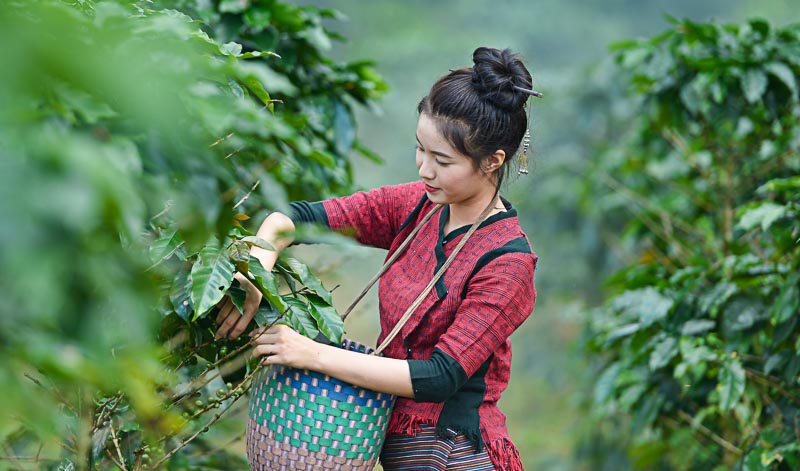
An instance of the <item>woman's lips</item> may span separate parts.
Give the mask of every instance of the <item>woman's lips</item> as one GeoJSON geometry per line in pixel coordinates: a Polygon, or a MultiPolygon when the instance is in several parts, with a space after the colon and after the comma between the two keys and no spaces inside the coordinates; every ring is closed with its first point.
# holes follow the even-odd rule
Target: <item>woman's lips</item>
{"type": "Polygon", "coordinates": [[[440,190],[437,188],[432,187],[426,184],[425,185],[425,190],[430,193],[434,193],[438,191],[440,190]]]}

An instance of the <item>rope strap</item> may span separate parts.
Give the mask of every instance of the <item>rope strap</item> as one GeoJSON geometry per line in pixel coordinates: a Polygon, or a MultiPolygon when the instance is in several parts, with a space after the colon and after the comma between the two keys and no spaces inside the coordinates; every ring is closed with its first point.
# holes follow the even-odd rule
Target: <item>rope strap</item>
{"type": "Polygon", "coordinates": [[[476,231],[479,226],[488,216],[494,205],[494,198],[490,204],[486,207],[461,240],[430,282],[405,312],[392,330],[378,347],[372,354],[379,355],[397,335],[417,308],[428,294],[436,283],[443,275],[446,270],[466,243],[470,236],[476,231]]]}

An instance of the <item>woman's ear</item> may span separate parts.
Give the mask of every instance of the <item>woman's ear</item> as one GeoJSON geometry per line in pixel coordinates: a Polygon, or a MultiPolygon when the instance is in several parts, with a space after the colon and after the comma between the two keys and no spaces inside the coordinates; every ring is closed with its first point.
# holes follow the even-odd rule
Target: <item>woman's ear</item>
{"type": "Polygon", "coordinates": [[[506,155],[503,150],[498,150],[486,158],[485,158],[482,164],[483,170],[487,173],[492,173],[500,169],[505,161],[506,155]]]}

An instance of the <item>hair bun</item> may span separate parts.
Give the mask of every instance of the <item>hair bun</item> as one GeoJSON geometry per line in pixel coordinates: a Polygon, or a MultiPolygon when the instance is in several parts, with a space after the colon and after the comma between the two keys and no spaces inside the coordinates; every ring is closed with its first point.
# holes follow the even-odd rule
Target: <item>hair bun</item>
{"type": "Polygon", "coordinates": [[[478,47],[473,54],[472,80],[478,92],[482,94],[484,99],[489,101],[498,107],[512,111],[522,108],[528,99],[529,95],[514,88],[516,86],[526,89],[532,89],[532,82],[531,75],[518,56],[507,49],[502,50],[484,47],[478,47]]]}

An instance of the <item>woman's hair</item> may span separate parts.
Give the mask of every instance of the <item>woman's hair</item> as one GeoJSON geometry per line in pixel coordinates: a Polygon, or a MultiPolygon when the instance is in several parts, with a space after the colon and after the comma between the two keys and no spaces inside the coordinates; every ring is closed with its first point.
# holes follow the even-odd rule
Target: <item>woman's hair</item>
{"type": "Polygon", "coordinates": [[[479,46],[473,53],[474,67],[454,70],[436,81],[427,95],[419,103],[417,112],[426,114],[433,119],[442,135],[461,153],[470,157],[478,169],[482,160],[498,150],[503,150],[507,158],[498,174],[497,188],[501,185],[504,175],[508,173],[509,163],[517,151],[528,126],[525,104],[530,95],[522,90],[532,90],[531,75],[518,56],[507,49],[501,50],[479,46]]]}

